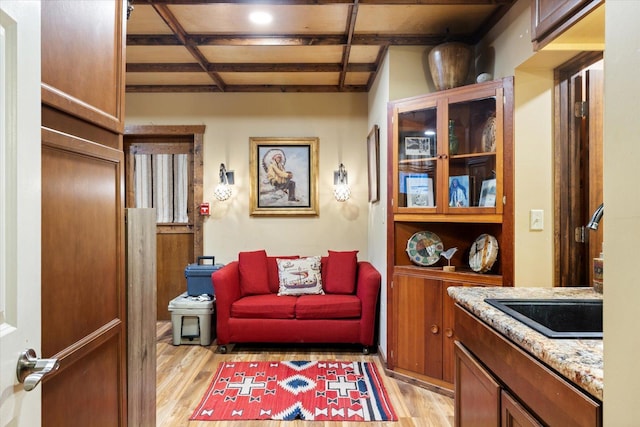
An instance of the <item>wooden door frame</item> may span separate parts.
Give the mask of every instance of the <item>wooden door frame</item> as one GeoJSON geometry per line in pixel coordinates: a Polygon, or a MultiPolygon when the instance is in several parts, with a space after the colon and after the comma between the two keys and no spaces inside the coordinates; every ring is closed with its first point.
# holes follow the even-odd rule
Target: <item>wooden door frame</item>
{"type": "MultiPolygon", "coordinates": [[[[193,231],[194,235],[193,248],[193,252],[196,257],[203,254],[203,225],[204,219],[199,213],[199,206],[203,199],[203,157],[202,153],[203,141],[203,137],[206,127],[206,125],[126,125],[124,133],[125,138],[138,136],[143,137],[155,136],[162,137],[188,137],[193,139],[193,173],[194,177],[193,184],[192,204],[191,208],[193,213],[193,231]]],[[[129,202],[133,197],[133,187],[131,182],[127,178],[126,183],[126,194],[127,208],[129,202]]],[[[128,154],[125,152],[126,159],[125,164],[127,177],[133,176],[133,162],[128,158],[128,154]]]]}
{"type": "MultiPolygon", "coordinates": [[[[575,138],[574,115],[573,106],[570,105],[572,91],[570,80],[572,76],[603,58],[603,51],[585,52],[573,58],[554,70],[554,205],[554,286],[576,286],[580,284],[573,283],[567,273],[574,261],[567,250],[563,251],[562,248],[568,246],[568,241],[574,239],[574,225],[579,222],[584,226],[588,221],[586,209],[590,206],[581,207],[580,218],[574,218],[575,212],[570,208],[576,204],[570,202],[570,186],[566,184],[570,179],[568,167],[573,151],[568,149],[568,144],[562,144],[575,138]],[[566,218],[574,220],[567,222],[566,218]]],[[[589,121],[587,118],[587,127],[591,126],[589,121]]],[[[589,286],[590,282],[582,285],[589,286]]],[[[584,131],[589,132],[588,128],[584,131]]]]}

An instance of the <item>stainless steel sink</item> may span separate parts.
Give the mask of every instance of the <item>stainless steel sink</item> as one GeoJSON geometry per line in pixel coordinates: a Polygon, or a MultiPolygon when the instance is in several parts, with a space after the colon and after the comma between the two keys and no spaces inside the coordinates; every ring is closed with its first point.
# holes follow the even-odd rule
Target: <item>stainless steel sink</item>
{"type": "Polygon", "coordinates": [[[495,299],[487,298],[486,302],[499,310],[550,338],[589,339],[602,339],[602,300],[574,299],[495,299]]]}

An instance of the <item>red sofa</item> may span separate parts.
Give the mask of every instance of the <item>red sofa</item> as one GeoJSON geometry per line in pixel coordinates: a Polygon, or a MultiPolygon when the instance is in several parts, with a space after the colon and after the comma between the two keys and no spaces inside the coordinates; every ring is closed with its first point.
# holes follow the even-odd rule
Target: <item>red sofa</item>
{"type": "Polygon", "coordinates": [[[234,343],[348,343],[361,344],[366,354],[374,344],[378,302],[381,283],[380,273],[368,262],[356,260],[356,252],[337,252],[329,251],[329,255],[321,257],[322,295],[278,295],[280,288],[277,259],[298,257],[281,257],[267,256],[264,251],[239,253],[239,260],[229,263],[212,274],[216,303],[217,343],[221,352],[226,353],[228,345],[234,343]]]}

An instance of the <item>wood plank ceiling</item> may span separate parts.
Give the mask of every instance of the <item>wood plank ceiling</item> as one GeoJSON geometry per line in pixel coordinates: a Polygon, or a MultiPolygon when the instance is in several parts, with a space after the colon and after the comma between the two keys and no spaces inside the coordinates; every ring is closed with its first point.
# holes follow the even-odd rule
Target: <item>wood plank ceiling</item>
{"type": "Polygon", "coordinates": [[[270,0],[266,1],[174,0],[130,0],[132,8],[127,24],[126,92],[365,92],[369,90],[389,46],[432,46],[450,40],[476,44],[516,0],[270,0]],[[270,24],[260,26],[248,21],[252,11],[268,12],[274,17],[270,24]]]}

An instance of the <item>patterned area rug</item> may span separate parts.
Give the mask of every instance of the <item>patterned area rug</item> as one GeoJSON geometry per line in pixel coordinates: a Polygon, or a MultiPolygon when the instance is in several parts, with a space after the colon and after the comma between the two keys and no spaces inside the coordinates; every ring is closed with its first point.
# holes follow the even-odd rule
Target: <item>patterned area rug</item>
{"type": "Polygon", "coordinates": [[[284,420],[379,421],[398,421],[375,365],[369,362],[316,361],[290,361],[286,362],[229,362],[221,363],[204,397],[191,416],[190,420],[254,420],[261,419],[284,420]]]}

